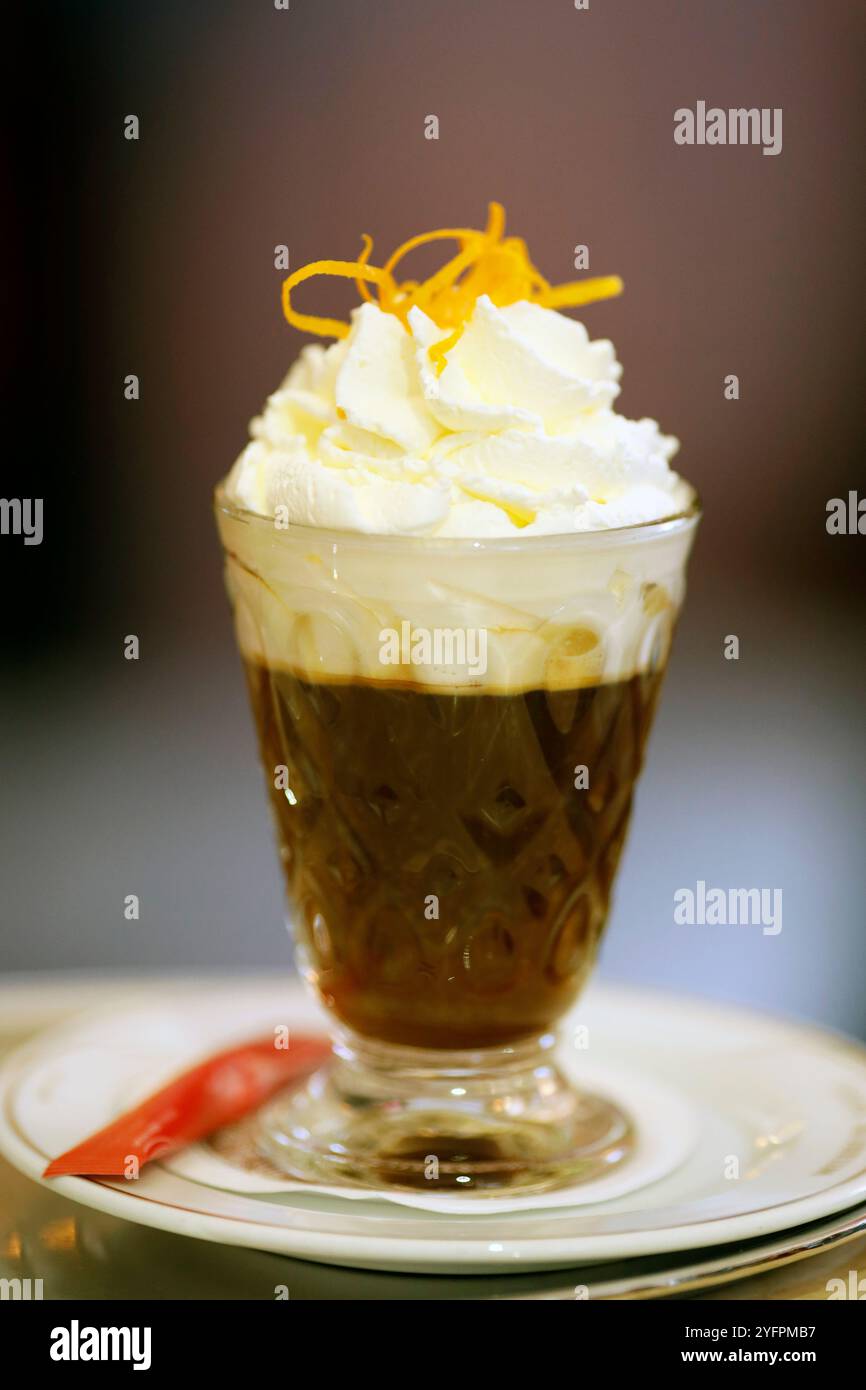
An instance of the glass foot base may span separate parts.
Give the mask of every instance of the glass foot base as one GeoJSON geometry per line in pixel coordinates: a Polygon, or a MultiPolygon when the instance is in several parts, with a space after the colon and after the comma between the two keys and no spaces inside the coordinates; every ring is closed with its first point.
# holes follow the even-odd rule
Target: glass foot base
{"type": "Polygon", "coordinates": [[[335,1043],[333,1060],[300,1087],[274,1100],[261,1114],[258,1142],[259,1151],[282,1171],[294,1177],[335,1185],[494,1194],[506,1190],[530,1193],[598,1178],[627,1160],[635,1143],[630,1119],[608,1100],[576,1091],[553,1061],[554,1036],[549,1035],[503,1048],[460,1053],[428,1052],[342,1035],[335,1043]]]}

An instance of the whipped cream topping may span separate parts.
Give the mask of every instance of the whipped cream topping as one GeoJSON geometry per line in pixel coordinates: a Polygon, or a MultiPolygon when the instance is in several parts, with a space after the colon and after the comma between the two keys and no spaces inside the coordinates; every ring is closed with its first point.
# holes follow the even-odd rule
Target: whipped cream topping
{"type": "Polygon", "coordinates": [[[350,335],[327,348],[307,346],[251,427],[252,438],[229,474],[225,492],[235,504],[266,517],[283,507],[288,523],[353,532],[477,538],[592,531],[657,520],[677,513],[690,491],[668,464],[679,445],[650,419],[630,420],[613,410],[622,370],[609,340],[591,341],[582,323],[525,300],[499,308],[482,295],[456,343],[446,352],[444,368],[438,374],[429,349],[450,336],[415,306],[410,312],[408,331],[397,317],[367,302],[354,311],[350,335]]]}

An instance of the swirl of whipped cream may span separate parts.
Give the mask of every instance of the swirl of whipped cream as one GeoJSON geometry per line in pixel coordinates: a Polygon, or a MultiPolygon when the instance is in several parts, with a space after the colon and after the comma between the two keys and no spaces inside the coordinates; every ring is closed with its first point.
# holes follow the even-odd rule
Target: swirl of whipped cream
{"type": "Polygon", "coordinates": [[[354,532],[476,538],[578,532],[617,527],[661,519],[677,513],[689,489],[668,465],[679,441],[661,433],[653,419],[629,420],[613,410],[622,370],[609,340],[591,341],[582,323],[524,300],[500,308],[481,295],[457,342],[445,354],[444,367],[438,375],[429,350],[450,335],[416,307],[409,313],[409,332],[397,317],[367,302],[354,311],[350,335],[328,348],[307,346],[251,427],[252,439],[235,463],[225,486],[231,501],[267,517],[283,506],[289,523],[354,532]]]}

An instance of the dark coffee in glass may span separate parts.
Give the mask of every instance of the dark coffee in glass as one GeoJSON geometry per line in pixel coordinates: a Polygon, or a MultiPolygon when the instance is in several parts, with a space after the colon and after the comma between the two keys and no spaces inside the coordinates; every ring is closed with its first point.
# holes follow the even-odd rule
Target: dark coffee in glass
{"type": "Polygon", "coordinates": [[[341,1021],[361,1035],[418,1048],[473,1049],[500,1045],[548,1031],[574,1000],[589,973],[608,911],[610,891],[630,814],[633,791],[661,679],[659,672],[572,690],[443,694],[384,682],[316,683],[288,670],[247,662],[247,674],[297,934],[323,998],[341,1021]]]}

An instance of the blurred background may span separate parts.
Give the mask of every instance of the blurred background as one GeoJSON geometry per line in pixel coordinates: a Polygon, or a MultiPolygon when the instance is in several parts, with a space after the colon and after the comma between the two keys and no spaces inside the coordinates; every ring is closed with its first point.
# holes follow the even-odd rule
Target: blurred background
{"type": "MultiPolygon", "coordinates": [[[[686,606],[637,804],[602,960],[603,975],[757,1004],[866,1035],[864,895],[864,537],[826,534],[826,501],[865,484],[862,471],[863,119],[866,13],[856,0],[593,0],[584,12],[566,0],[294,0],[284,12],[267,0],[91,0],[87,7],[67,0],[32,20],[33,99],[4,163],[16,210],[5,226],[9,333],[2,362],[13,433],[5,458],[3,495],[45,497],[43,545],[0,536],[3,594],[0,972],[286,970],[290,961],[277,861],[222,581],[209,497],[245,441],[247,422],[281,378],[303,341],[281,320],[274,246],[288,244],[292,268],[319,257],[354,258],[365,230],[383,252],[422,228],[483,223],[488,199],[499,198],[550,280],[571,279],[575,245],[589,245],[591,273],[621,273],[626,295],[584,311],[590,334],[613,338],[625,369],[620,410],[654,417],[683,441],[678,463],[706,504],[686,606]],[[675,146],[673,112],[696,104],[783,108],[783,149],[675,146]],[[782,888],[784,928],[675,926],[671,897],[700,878],[713,886],[782,888]],[[124,896],[140,895],[140,921],[124,920],[124,896]],[[124,400],[124,377],[140,376],[141,400],[124,400]],[[140,636],[140,661],[124,660],[123,638],[140,636]],[[726,635],[739,635],[740,661],[723,659],[726,635]],[[126,115],[140,117],[140,140],[123,139],[126,115]],[[740,400],[723,397],[728,373],[740,377],[740,400]],[[439,141],[423,138],[429,114],[440,118],[439,141]]],[[[349,288],[324,286],[321,311],[348,310],[349,288]]]]}

